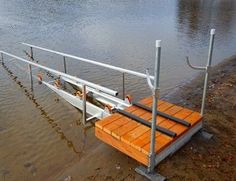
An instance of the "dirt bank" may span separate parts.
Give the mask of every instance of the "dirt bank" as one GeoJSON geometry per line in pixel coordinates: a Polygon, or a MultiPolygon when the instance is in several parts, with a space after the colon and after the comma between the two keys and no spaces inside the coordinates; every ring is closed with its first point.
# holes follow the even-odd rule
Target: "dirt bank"
{"type": "MultiPolygon", "coordinates": [[[[213,138],[209,140],[204,139],[200,134],[195,135],[193,139],[175,154],[161,163],[156,169],[170,180],[234,180],[236,177],[236,95],[236,55],[224,61],[218,65],[212,68],[209,83],[209,88],[204,119],[204,129],[213,134],[213,138]]],[[[69,168],[57,178],[63,181],[69,174],[73,180],[146,180],[134,172],[134,168],[139,164],[137,162],[109,146],[101,142],[101,144],[92,151],[78,163],[69,168]]],[[[169,97],[170,101],[183,106],[191,108],[197,111],[200,110],[203,80],[204,76],[200,75],[180,89],[180,90],[169,97]]]]}
{"type": "MultiPolygon", "coordinates": [[[[232,180],[236,179],[236,102],[236,56],[233,56],[223,61],[223,62],[212,68],[210,79],[204,119],[204,129],[213,134],[214,138],[208,141],[203,139],[199,134],[182,149],[169,159],[160,164],[159,169],[162,174],[168,176],[172,180],[232,180]]],[[[204,76],[200,75],[182,88],[170,98],[172,102],[191,108],[197,111],[200,111],[201,102],[202,84],[204,76]]]]}

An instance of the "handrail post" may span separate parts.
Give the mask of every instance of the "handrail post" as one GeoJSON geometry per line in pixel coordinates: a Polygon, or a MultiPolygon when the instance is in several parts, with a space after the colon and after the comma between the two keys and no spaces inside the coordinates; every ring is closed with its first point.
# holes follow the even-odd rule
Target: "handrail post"
{"type": "Polygon", "coordinates": [[[2,54],[1,52],[1,60],[2,66],[4,63],[3,52],[2,54]]]}
{"type": "Polygon", "coordinates": [[[64,69],[64,73],[67,73],[66,62],[66,58],[67,57],[63,56],[64,69]]]}
{"type": "Polygon", "coordinates": [[[123,94],[122,93],[123,96],[123,100],[125,100],[125,73],[122,73],[122,84],[123,90],[122,88],[123,94]]]}
{"type": "Polygon", "coordinates": [[[210,36],[211,34],[210,39],[210,43],[209,47],[208,58],[206,68],[205,76],[204,85],[202,98],[201,111],[201,115],[202,117],[204,113],[205,103],[206,96],[208,84],[209,70],[211,66],[212,60],[213,48],[214,44],[215,30],[216,29],[211,29],[210,36]]]}
{"type": "Polygon", "coordinates": [[[87,113],[86,108],[86,86],[87,85],[83,84],[83,89],[82,87],[83,91],[82,89],[83,99],[83,125],[87,124],[86,123],[86,118],[87,120],[86,115],[86,111],[87,113]]]}
{"type": "MultiPolygon", "coordinates": [[[[28,65],[29,71],[29,75],[31,87],[31,91],[33,91],[33,82],[32,71],[32,67],[29,63],[28,65]]],[[[30,55],[32,62],[34,60],[33,55],[33,49],[34,48],[30,47],[30,55]]]]}
{"type": "Polygon", "coordinates": [[[30,47],[30,55],[32,62],[34,60],[33,55],[33,47],[30,47]]]}
{"type": "Polygon", "coordinates": [[[162,41],[158,40],[156,42],[156,55],[154,71],[154,86],[152,91],[153,99],[152,114],[152,118],[151,137],[151,142],[150,147],[149,160],[148,171],[149,173],[153,173],[154,172],[155,164],[155,157],[156,155],[155,150],[156,132],[156,127],[157,117],[156,117],[158,101],[159,93],[159,88],[160,68],[161,50],[161,42],[162,41]]]}

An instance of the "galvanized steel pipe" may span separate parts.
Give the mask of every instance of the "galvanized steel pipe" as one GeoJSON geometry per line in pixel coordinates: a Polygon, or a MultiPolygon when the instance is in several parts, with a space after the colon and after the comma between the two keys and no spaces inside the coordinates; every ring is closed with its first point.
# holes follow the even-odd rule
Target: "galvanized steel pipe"
{"type": "Polygon", "coordinates": [[[212,60],[213,48],[214,44],[215,30],[216,29],[211,29],[210,36],[210,43],[209,47],[208,58],[207,62],[205,75],[204,86],[202,98],[201,113],[202,117],[203,116],[205,107],[205,102],[207,90],[208,84],[209,70],[211,66],[212,60]]]}
{"type": "Polygon", "coordinates": [[[155,163],[155,158],[156,154],[155,151],[156,133],[156,129],[157,116],[156,118],[157,112],[158,99],[159,91],[159,87],[160,69],[161,49],[161,42],[162,41],[158,40],[156,42],[156,55],[154,71],[154,83],[152,93],[153,91],[153,96],[152,115],[152,119],[151,136],[151,140],[149,157],[149,161],[148,172],[151,173],[154,171],[155,163]]]}
{"type": "Polygon", "coordinates": [[[102,86],[80,79],[74,76],[69,75],[64,73],[47,67],[34,62],[29,61],[22,58],[16,56],[12,54],[2,51],[0,51],[0,53],[2,53],[9,56],[19,60],[21,61],[37,67],[41,68],[54,74],[58,76],[63,76],[67,78],[71,79],[75,81],[88,86],[99,90],[103,92],[111,95],[116,96],[118,95],[118,92],[102,86]]]}
{"type": "MultiPolygon", "coordinates": [[[[83,58],[75,56],[69,54],[56,51],[52,50],[37,46],[26,43],[21,43],[24,45],[36,48],[37,49],[49,52],[63,56],[78,60],[88,63],[103,67],[118,71],[122,73],[126,73],[132,75],[143,78],[147,78],[146,74],[145,74],[138,72],[122,68],[114,66],[99,62],[88,59],[83,58]]],[[[153,80],[154,80],[154,77],[152,76],[149,77],[153,80]]]]}

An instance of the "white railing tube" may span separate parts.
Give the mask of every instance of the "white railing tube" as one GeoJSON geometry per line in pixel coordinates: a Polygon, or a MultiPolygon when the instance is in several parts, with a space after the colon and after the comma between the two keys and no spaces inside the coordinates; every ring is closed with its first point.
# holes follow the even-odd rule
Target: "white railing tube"
{"type": "MultiPolygon", "coordinates": [[[[122,73],[126,73],[132,75],[143,78],[147,78],[145,74],[138,72],[122,68],[118,67],[103,63],[92,60],[79,57],[65,53],[60,52],[56,51],[41,47],[26,43],[21,43],[24,45],[38,49],[44,51],[56,54],[70,58],[82,61],[88,63],[103,67],[114,70],[118,71],[122,73]]],[[[151,79],[154,80],[154,76],[150,76],[151,79]]]]}
{"type": "Polygon", "coordinates": [[[34,62],[29,61],[11,54],[4,51],[0,51],[0,53],[2,53],[6,55],[14,58],[26,63],[37,67],[43,69],[52,73],[58,76],[63,76],[65,77],[73,80],[80,83],[93,88],[99,90],[103,92],[111,95],[116,96],[118,95],[118,92],[110,89],[91,82],[86,81],[78,78],[74,76],[69,75],[64,73],[47,67],[34,62]]]}

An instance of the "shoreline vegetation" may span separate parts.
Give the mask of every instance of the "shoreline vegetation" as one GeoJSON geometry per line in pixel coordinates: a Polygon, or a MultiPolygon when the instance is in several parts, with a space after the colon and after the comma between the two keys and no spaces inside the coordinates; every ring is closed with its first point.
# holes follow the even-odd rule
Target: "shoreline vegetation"
{"type": "MultiPolygon", "coordinates": [[[[236,55],[235,55],[212,67],[210,74],[204,119],[204,130],[213,134],[213,138],[209,140],[204,139],[198,132],[187,144],[173,155],[165,160],[156,167],[157,171],[168,178],[168,180],[234,180],[236,177],[236,95],[236,55]]],[[[135,173],[134,168],[138,166],[137,162],[102,142],[101,144],[89,153],[77,163],[71,166],[58,177],[59,180],[66,180],[67,177],[73,180],[145,180],[143,177],[135,173]]],[[[170,102],[198,111],[200,111],[204,75],[200,74],[190,82],[183,86],[175,93],[168,97],[170,102]]]]}

